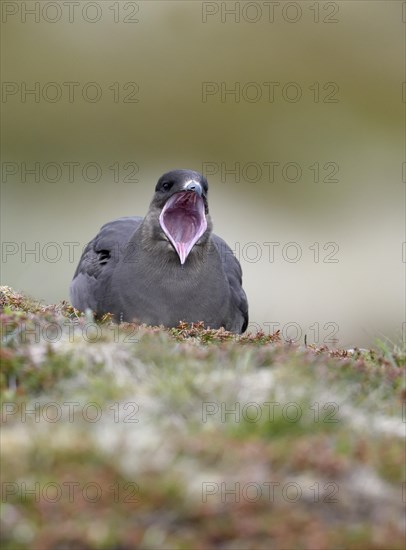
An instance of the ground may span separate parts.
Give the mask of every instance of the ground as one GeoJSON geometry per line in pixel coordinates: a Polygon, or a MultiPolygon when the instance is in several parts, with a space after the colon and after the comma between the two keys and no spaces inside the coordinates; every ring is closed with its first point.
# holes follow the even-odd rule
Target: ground
{"type": "Polygon", "coordinates": [[[108,316],[95,322],[90,312],[82,316],[67,303],[45,306],[4,286],[0,294],[2,335],[1,540],[3,550],[37,548],[41,550],[220,549],[405,549],[405,478],[405,347],[381,342],[372,350],[335,350],[281,340],[279,334],[240,336],[181,323],[177,329],[112,323],[108,316]]]}

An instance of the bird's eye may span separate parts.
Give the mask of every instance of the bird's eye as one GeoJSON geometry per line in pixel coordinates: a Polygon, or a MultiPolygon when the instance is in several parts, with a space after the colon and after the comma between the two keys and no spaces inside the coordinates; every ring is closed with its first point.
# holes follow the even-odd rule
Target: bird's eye
{"type": "Polygon", "coordinates": [[[166,191],[168,191],[173,186],[173,182],[164,182],[162,185],[162,189],[166,191]]]}

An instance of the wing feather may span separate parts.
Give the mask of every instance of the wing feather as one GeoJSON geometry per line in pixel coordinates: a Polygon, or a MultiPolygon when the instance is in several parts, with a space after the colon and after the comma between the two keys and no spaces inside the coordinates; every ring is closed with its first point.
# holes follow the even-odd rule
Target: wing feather
{"type": "Polygon", "coordinates": [[[224,240],[213,233],[212,239],[220,254],[224,270],[230,286],[232,311],[230,315],[234,314],[236,318],[232,320],[231,324],[235,326],[239,325],[241,333],[245,331],[248,325],[248,303],[246,295],[242,287],[242,270],[239,262],[231,249],[224,240]]]}
{"type": "Polygon", "coordinates": [[[144,219],[140,217],[123,217],[103,225],[96,237],[89,242],[83,252],[70,287],[70,294],[72,305],[79,310],[83,311],[89,308],[96,312],[104,307],[100,300],[105,288],[109,283],[122,251],[135,231],[144,219]]]}

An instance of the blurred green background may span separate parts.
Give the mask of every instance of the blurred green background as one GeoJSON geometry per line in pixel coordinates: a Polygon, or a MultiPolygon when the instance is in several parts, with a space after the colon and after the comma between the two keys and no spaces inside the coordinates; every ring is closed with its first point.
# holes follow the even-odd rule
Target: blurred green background
{"type": "Polygon", "coordinates": [[[405,4],[401,1],[290,2],[102,1],[86,2],[2,2],[2,211],[2,282],[51,303],[68,298],[68,287],[83,247],[106,221],[122,216],[145,214],[157,179],[165,170],[187,168],[206,172],[210,187],[210,207],[216,233],[226,239],[241,261],[250,308],[251,330],[281,330],[284,336],[337,346],[369,346],[378,337],[401,338],[405,320],[405,175],[401,176],[405,160],[405,4]]]}

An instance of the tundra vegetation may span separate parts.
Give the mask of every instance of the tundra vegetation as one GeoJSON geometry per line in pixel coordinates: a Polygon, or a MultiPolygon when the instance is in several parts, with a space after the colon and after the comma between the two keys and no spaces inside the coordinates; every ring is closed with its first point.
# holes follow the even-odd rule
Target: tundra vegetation
{"type": "Polygon", "coordinates": [[[70,304],[44,305],[7,287],[1,287],[2,364],[1,377],[2,418],[1,473],[1,540],[3,550],[40,548],[44,550],[71,549],[250,549],[289,548],[404,549],[405,528],[405,345],[379,341],[372,350],[347,350],[283,341],[279,333],[240,335],[183,323],[173,329],[131,324],[114,325],[108,315],[98,320],[74,310],[70,304]]]}

